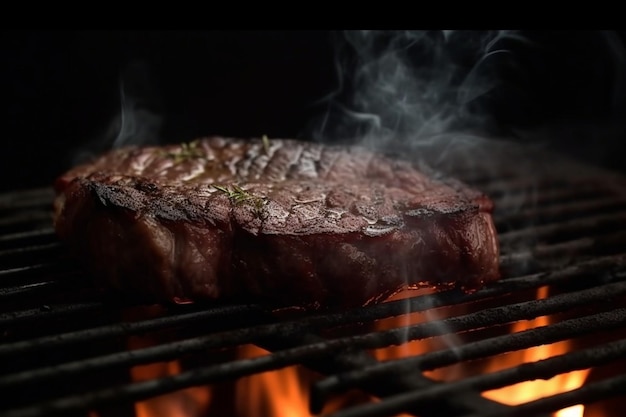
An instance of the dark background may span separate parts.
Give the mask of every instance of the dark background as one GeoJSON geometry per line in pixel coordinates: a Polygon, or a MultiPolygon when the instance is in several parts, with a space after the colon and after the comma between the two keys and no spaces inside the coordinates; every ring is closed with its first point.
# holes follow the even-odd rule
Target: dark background
{"type": "MultiPolygon", "coordinates": [[[[152,135],[161,142],[181,142],[205,135],[292,137],[311,139],[310,122],[327,108],[319,100],[337,87],[332,40],[336,33],[327,31],[16,31],[3,33],[2,96],[6,107],[2,114],[3,148],[0,159],[0,191],[49,185],[55,177],[86,154],[109,148],[119,126],[113,123],[120,110],[120,80],[125,79],[125,91],[132,93],[142,108],[161,116],[159,124],[138,136],[152,135]]],[[[511,45],[512,62],[493,69],[490,75],[502,80],[497,88],[474,103],[474,107],[490,115],[488,124],[478,127],[485,135],[543,144],[595,164],[626,172],[623,155],[626,148],[626,57],[623,31],[542,31],[524,33],[533,45],[511,45]]],[[[476,62],[476,56],[469,54],[464,61],[468,72],[476,62]]]]}

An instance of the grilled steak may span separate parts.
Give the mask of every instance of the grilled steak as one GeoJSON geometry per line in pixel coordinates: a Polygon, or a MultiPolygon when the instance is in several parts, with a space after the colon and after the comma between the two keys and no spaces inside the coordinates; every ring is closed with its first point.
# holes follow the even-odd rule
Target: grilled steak
{"type": "Polygon", "coordinates": [[[56,181],[55,226],[59,235],[88,266],[100,282],[117,289],[150,297],[158,301],[184,301],[206,299],[251,298],[307,307],[362,305],[381,300],[407,286],[457,287],[470,291],[498,278],[498,244],[491,216],[492,204],[488,198],[458,182],[435,180],[416,169],[412,164],[356,147],[329,146],[292,140],[246,140],[212,137],[185,144],[159,147],[133,147],[114,150],[89,163],[70,170],[56,181]]]}

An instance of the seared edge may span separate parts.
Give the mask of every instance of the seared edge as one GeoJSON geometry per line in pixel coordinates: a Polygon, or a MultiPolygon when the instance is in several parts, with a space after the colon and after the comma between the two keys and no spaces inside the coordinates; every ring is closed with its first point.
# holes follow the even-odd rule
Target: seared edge
{"type": "Polygon", "coordinates": [[[456,286],[470,291],[498,278],[498,248],[489,199],[453,180],[452,186],[429,179],[405,162],[393,161],[360,149],[327,147],[286,140],[272,140],[269,148],[260,141],[248,142],[211,137],[195,143],[194,147],[133,148],[114,151],[91,164],[76,168],[59,179],[56,224],[59,233],[96,272],[100,279],[122,290],[148,294],[158,300],[177,300],[251,295],[287,303],[314,305],[358,305],[382,299],[404,286],[456,286]],[[231,191],[236,184],[249,198],[238,200],[223,189],[231,191]],[[195,153],[175,161],[184,151],[195,153]]]}

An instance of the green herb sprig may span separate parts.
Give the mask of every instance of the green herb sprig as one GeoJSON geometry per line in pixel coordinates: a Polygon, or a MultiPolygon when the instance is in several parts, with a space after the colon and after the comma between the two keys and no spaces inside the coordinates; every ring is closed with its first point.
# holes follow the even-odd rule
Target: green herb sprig
{"type": "Polygon", "coordinates": [[[214,188],[223,193],[234,203],[238,205],[245,203],[251,203],[255,217],[263,220],[268,216],[263,210],[267,202],[267,198],[253,195],[236,184],[233,184],[231,189],[225,186],[213,184],[214,188]]]}
{"type": "Polygon", "coordinates": [[[163,156],[165,156],[173,159],[175,164],[180,162],[192,159],[205,158],[206,156],[202,150],[199,146],[199,142],[200,141],[196,140],[189,143],[182,143],[180,149],[176,151],[172,152],[164,152],[163,156]]]}
{"type": "Polygon", "coordinates": [[[270,143],[269,139],[267,135],[263,135],[262,138],[262,142],[264,151],[266,155],[269,155],[270,143]]]}
{"type": "Polygon", "coordinates": [[[237,185],[232,185],[232,190],[224,186],[214,184],[213,187],[222,192],[226,194],[228,198],[232,200],[236,203],[241,203],[250,199],[255,198],[249,192],[237,185]]]}

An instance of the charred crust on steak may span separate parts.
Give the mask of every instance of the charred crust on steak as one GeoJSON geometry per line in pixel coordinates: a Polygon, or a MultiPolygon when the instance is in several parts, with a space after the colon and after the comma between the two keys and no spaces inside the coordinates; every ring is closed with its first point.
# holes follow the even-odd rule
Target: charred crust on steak
{"type": "Polygon", "coordinates": [[[491,216],[493,205],[489,198],[454,179],[441,179],[426,170],[418,170],[410,161],[395,159],[357,147],[330,146],[287,139],[241,139],[209,137],[184,145],[168,145],[161,147],[138,147],[114,150],[61,176],[56,182],[55,226],[59,235],[88,266],[101,284],[161,301],[244,298],[309,307],[362,305],[383,300],[404,287],[433,286],[471,291],[499,278],[497,237],[491,216]]]}

